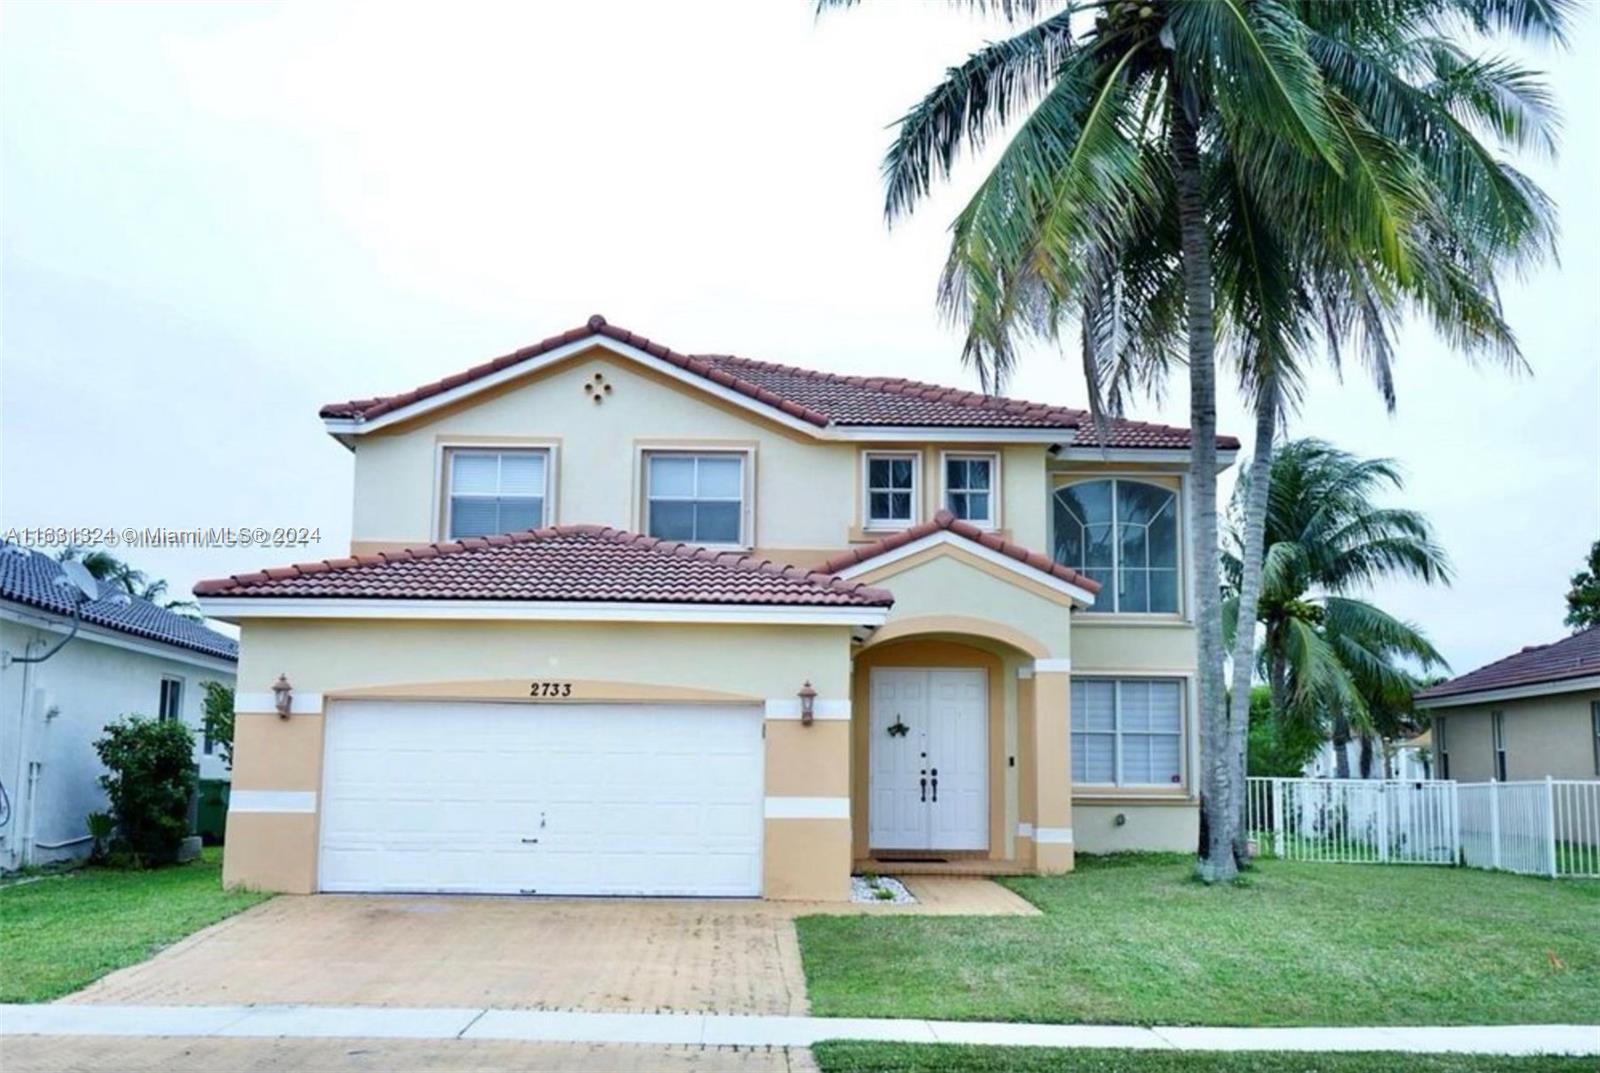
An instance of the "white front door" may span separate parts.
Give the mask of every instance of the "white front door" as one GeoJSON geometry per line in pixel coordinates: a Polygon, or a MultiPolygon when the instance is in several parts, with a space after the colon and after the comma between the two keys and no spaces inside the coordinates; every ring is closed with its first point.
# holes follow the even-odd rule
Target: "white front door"
{"type": "Polygon", "coordinates": [[[458,892],[568,894],[755,896],[761,893],[763,761],[762,711],[751,707],[338,701],[326,720],[319,871],[323,891],[458,892]]]}
{"type": "Polygon", "coordinates": [[[870,681],[869,760],[869,845],[876,850],[980,850],[988,847],[988,799],[987,684],[984,670],[966,669],[873,668],[870,681]]]}

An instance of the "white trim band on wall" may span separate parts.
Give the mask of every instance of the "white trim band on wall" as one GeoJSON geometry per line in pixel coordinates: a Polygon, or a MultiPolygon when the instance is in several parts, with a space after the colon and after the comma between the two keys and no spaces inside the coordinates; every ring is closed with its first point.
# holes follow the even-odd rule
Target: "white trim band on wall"
{"type": "MultiPolygon", "coordinates": [[[[818,697],[813,701],[813,718],[819,720],[841,720],[848,721],[851,717],[851,701],[844,699],[826,699],[818,697]]],[[[765,701],[765,718],[776,720],[797,720],[801,718],[801,705],[798,698],[770,698],[765,701]]]]}
{"type": "Polygon", "coordinates": [[[1062,827],[1056,828],[1040,827],[1035,829],[1034,840],[1037,844],[1073,844],[1073,831],[1071,827],[1062,827]]]}
{"type": "Polygon", "coordinates": [[[1033,664],[1033,669],[1036,674],[1047,673],[1069,673],[1072,667],[1071,660],[1067,658],[1047,658],[1043,659],[1036,659],[1033,664]]]}
{"type": "Polygon", "coordinates": [[[250,790],[232,790],[229,799],[229,811],[245,813],[315,813],[317,805],[317,793],[312,791],[250,790]]]}
{"type": "Polygon", "coordinates": [[[1032,839],[1034,836],[1034,826],[1030,823],[1023,823],[1019,822],[1017,826],[1016,836],[1020,838],[1025,838],[1032,839]]]}
{"type": "Polygon", "coordinates": [[[849,808],[849,797],[833,797],[769,796],[764,799],[764,816],[768,819],[848,819],[850,815],[849,808]]]}
{"type": "MultiPolygon", "coordinates": [[[[277,714],[275,695],[270,692],[242,692],[235,695],[234,710],[236,714],[277,714]]],[[[319,714],[323,711],[324,699],[322,693],[291,691],[291,714],[319,714]]]]}

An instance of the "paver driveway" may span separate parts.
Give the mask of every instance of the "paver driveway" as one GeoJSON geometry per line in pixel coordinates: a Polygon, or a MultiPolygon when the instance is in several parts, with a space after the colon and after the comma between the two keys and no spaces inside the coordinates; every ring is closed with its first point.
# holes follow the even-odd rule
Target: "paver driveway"
{"type": "Polygon", "coordinates": [[[759,902],[582,899],[544,900],[487,897],[315,896],[276,898],[190,937],[146,962],[111,974],[64,1001],[137,1005],[247,1004],[272,1003],[790,1014],[806,1013],[804,982],[791,912],[759,902]]]}

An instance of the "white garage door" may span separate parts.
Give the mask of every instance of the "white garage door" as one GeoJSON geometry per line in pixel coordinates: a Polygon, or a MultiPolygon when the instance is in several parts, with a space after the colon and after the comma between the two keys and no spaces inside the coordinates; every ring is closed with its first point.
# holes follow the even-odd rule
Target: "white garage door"
{"type": "Polygon", "coordinates": [[[332,703],[326,725],[319,884],[324,891],[459,892],[640,895],[755,896],[761,892],[763,754],[761,709],[662,705],[562,705],[370,701],[332,703]]]}

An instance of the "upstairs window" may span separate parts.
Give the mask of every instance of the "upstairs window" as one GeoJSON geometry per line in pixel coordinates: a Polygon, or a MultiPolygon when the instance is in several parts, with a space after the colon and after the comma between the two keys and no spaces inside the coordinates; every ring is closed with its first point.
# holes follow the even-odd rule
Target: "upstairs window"
{"type": "Polygon", "coordinates": [[[945,507],[956,517],[984,527],[996,526],[996,457],[992,455],[952,455],[944,457],[945,507]]]}
{"type": "Polygon", "coordinates": [[[1447,734],[1447,719],[1443,717],[1436,717],[1433,723],[1434,733],[1434,743],[1438,761],[1439,777],[1445,780],[1450,779],[1450,758],[1447,734]]]}
{"type": "Polygon", "coordinates": [[[706,454],[652,453],[646,456],[646,532],[654,538],[712,545],[743,545],[745,470],[745,455],[728,453],[706,454]]]}
{"type": "Polygon", "coordinates": [[[162,721],[177,721],[181,719],[182,688],[183,684],[181,678],[163,677],[160,681],[157,717],[162,721]]]}
{"type": "Polygon", "coordinates": [[[908,527],[914,522],[918,494],[919,460],[915,453],[870,453],[865,456],[866,527],[879,529],[908,527]]]}
{"type": "Polygon", "coordinates": [[[1098,581],[1102,587],[1093,610],[1134,613],[1176,613],[1179,608],[1177,495],[1170,489],[1133,480],[1108,479],[1079,482],[1060,488],[1054,495],[1054,560],[1098,581]]]}
{"type": "Polygon", "coordinates": [[[545,524],[545,506],[547,498],[548,452],[541,450],[451,450],[448,455],[448,478],[447,539],[494,535],[536,528],[545,524]]]}
{"type": "Polygon", "coordinates": [[[1074,679],[1071,688],[1071,776],[1075,783],[1127,786],[1181,786],[1183,689],[1180,681],[1155,679],[1074,679]]]}
{"type": "Polygon", "coordinates": [[[1600,777],[1600,701],[1591,703],[1591,713],[1592,727],[1594,738],[1593,742],[1594,750],[1594,767],[1596,775],[1600,777]]]}

